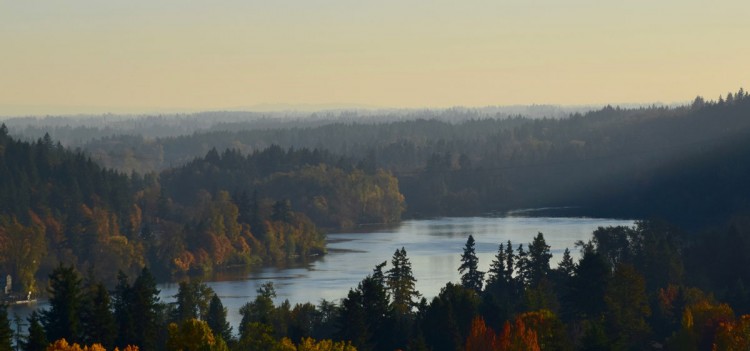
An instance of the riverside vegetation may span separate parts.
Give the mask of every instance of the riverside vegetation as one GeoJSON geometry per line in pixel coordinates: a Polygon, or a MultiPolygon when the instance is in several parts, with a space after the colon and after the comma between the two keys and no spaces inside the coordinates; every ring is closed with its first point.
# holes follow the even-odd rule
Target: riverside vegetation
{"type": "MultiPolygon", "coordinates": [[[[89,141],[74,151],[46,134],[35,139],[13,135],[5,124],[0,129],[0,267],[13,277],[12,294],[49,294],[51,309],[29,318],[29,339],[40,345],[52,342],[64,350],[68,342],[148,349],[232,348],[237,349],[319,348],[400,349],[699,349],[747,349],[750,303],[748,259],[750,194],[746,180],[750,172],[750,97],[742,89],[712,102],[699,97],[688,107],[609,108],[559,119],[494,118],[478,116],[462,120],[405,120],[365,123],[334,123],[308,127],[219,131],[152,139],[113,136],[89,141]],[[574,214],[663,219],[642,221],[635,227],[602,228],[580,246],[581,260],[563,259],[560,267],[549,268],[549,254],[541,234],[526,246],[503,242],[490,272],[483,277],[472,260],[470,239],[464,252],[461,284],[449,283],[432,302],[418,299],[405,250],[396,251],[390,266],[380,265],[339,303],[273,306],[273,288],[266,285],[244,309],[238,338],[209,321],[208,308],[213,296],[201,283],[183,283],[176,306],[160,304],[156,298],[155,280],[185,279],[228,267],[300,261],[326,253],[323,230],[398,222],[403,217],[466,214],[544,206],[569,206],[574,214]],[[130,156],[128,164],[116,164],[117,154],[130,156]],[[161,161],[146,164],[156,151],[161,161]],[[174,150],[191,153],[173,158],[174,150]]],[[[220,320],[220,304],[214,303],[215,320],[220,320]]]]}

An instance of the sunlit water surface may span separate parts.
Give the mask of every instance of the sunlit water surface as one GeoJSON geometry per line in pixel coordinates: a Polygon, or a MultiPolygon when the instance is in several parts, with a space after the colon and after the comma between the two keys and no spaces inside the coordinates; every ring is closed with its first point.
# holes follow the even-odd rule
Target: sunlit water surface
{"type": "MultiPolygon", "coordinates": [[[[476,241],[476,250],[481,270],[486,271],[501,242],[513,241],[515,247],[522,242],[526,246],[538,232],[542,232],[553,254],[552,265],[556,266],[565,248],[570,248],[574,257],[578,256],[578,252],[573,246],[577,240],[589,240],[593,231],[600,226],[633,225],[633,221],[604,219],[582,218],[500,217],[496,218],[472,217],[406,221],[394,229],[370,232],[328,234],[328,254],[303,267],[293,268],[265,268],[237,277],[233,280],[207,282],[221,298],[228,311],[228,319],[235,329],[241,319],[239,312],[241,306],[255,298],[257,288],[266,281],[273,282],[277,295],[276,304],[288,299],[292,304],[308,302],[317,303],[324,299],[337,302],[342,298],[366,276],[371,273],[375,265],[387,260],[386,271],[390,266],[390,260],[395,250],[405,247],[412,266],[418,291],[429,299],[437,295],[446,282],[459,282],[460,256],[469,234],[473,235],[476,241]]],[[[177,284],[164,284],[160,285],[162,301],[172,301],[177,291],[177,284]]]]}
{"type": "MultiPolygon", "coordinates": [[[[476,250],[481,270],[486,271],[501,242],[513,241],[515,247],[522,243],[526,246],[538,232],[542,232],[553,254],[552,262],[553,268],[559,261],[565,248],[570,248],[574,258],[579,255],[573,244],[579,240],[589,240],[596,227],[625,225],[630,226],[635,223],[631,220],[583,218],[513,217],[464,217],[406,221],[393,229],[365,232],[328,234],[328,254],[306,265],[290,268],[262,268],[246,273],[225,274],[212,281],[205,282],[218,294],[227,310],[229,323],[236,329],[241,319],[239,308],[256,297],[256,289],[266,281],[273,282],[277,295],[276,304],[288,299],[292,304],[308,302],[319,303],[322,299],[337,302],[371,272],[376,264],[388,261],[385,271],[390,268],[390,260],[395,250],[405,247],[417,280],[416,287],[422,295],[429,299],[435,296],[446,283],[459,281],[460,256],[469,234],[473,235],[476,241],[476,250]]],[[[177,290],[177,284],[159,284],[161,302],[173,302],[177,290]]],[[[25,317],[31,308],[46,308],[45,302],[41,301],[33,306],[12,306],[11,312],[25,317]]]]}

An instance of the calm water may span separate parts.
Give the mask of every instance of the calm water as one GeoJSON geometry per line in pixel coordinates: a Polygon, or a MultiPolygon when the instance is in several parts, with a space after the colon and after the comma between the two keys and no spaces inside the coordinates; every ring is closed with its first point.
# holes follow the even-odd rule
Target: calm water
{"type": "MultiPolygon", "coordinates": [[[[501,242],[512,241],[515,247],[522,242],[526,246],[538,232],[542,232],[553,253],[553,267],[559,261],[565,248],[570,248],[574,258],[579,253],[572,247],[577,240],[588,240],[595,229],[601,226],[633,225],[634,221],[584,218],[567,218],[511,217],[487,218],[474,217],[405,221],[395,229],[363,233],[328,234],[328,254],[304,267],[280,269],[276,268],[266,268],[222,281],[207,282],[221,298],[224,305],[228,310],[228,319],[236,330],[240,320],[239,310],[242,305],[255,298],[257,288],[266,281],[273,281],[277,294],[277,304],[288,298],[291,304],[309,302],[317,303],[322,299],[337,301],[346,295],[349,289],[356,286],[378,263],[388,260],[385,270],[390,268],[390,260],[395,250],[405,247],[417,281],[416,288],[428,299],[436,295],[446,283],[459,281],[458,268],[463,247],[469,234],[473,235],[476,241],[476,250],[481,270],[486,271],[501,242]]],[[[164,284],[160,287],[162,301],[172,301],[177,291],[177,284],[164,284]]]]}
{"type": "MultiPolygon", "coordinates": [[[[565,248],[570,248],[574,258],[579,254],[572,246],[579,240],[589,240],[593,231],[600,226],[634,225],[632,220],[620,220],[585,218],[505,217],[468,217],[405,221],[398,227],[388,230],[369,232],[328,234],[328,254],[305,266],[293,268],[263,268],[250,273],[225,276],[219,281],[206,282],[221,298],[228,311],[228,318],[235,331],[241,319],[239,312],[240,307],[255,297],[257,288],[266,281],[273,281],[277,293],[276,304],[288,299],[292,304],[308,302],[318,303],[322,299],[338,302],[372,270],[376,264],[388,260],[385,270],[390,268],[390,259],[396,249],[405,248],[417,280],[416,288],[428,299],[433,298],[446,283],[459,281],[458,268],[463,247],[469,234],[473,235],[476,241],[476,250],[481,270],[486,271],[501,242],[513,241],[515,247],[522,242],[526,246],[538,232],[542,232],[553,253],[552,265],[556,266],[565,248]]],[[[30,306],[20,305],[10,306],[9,313],[11,317],[16,314],[24,318],[35,308],[46,308],[46,301],[41,301],[30,306]]],[[[177,289],[177,284],[160,284],[160,299],[165,302],[173,302],[177,289]]]]}

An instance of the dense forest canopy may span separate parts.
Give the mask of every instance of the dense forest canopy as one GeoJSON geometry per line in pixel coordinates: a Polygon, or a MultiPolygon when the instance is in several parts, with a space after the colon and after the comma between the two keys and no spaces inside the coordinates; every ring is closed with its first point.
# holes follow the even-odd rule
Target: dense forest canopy
{"type": "MultiPolygon", "coordinates": [[[[205,130],[196,128],[192,134],[176,130],[173,135],[159,137],[109,134],[80,144],[81,150],[101,164],[127,173],[174,172],[169,169],[186,165],[215,151],[220,154],[227,150],[243,155],[256,154],[273,147],[289,150],[314,150],[327,154],[329,166],[336,159],[368,169],[389,171],[397,178],[406,203],[405,217],[479,214],[538,207],[572,207],[576,215],[630,217],[660,217],[679,222],[714,222],[726,219],[726,214],[746,208],[748,204],[742,197],[745,153],[747,134],[750,129],[750,100],[743,89],[713,102],[699,97],[690,105],[674,107],[654,106],[627,108],[607,106],[598,110],[571,114],[564,118],[529,118],[479,110],[455,109],[380,115],[341,114],[329,116],[294,117],[288,120],[228,113],[214,126],[196,116],[189,119],[205,126],[205,130]]],[[[11,134],[29,133],[30,123],[11,130],[11,134]]],[[[120,123],[157,123],[150,119],[125,119],[120,123]]],[[[561,112],[538,107],[534,112],[545,111],[557,117],[561,112]]],[[[167,125],[177,120],[166,119],[167,125]]]]}
{"type": "Polygon", "coordinates": [[[110,285],[115,281],[111,273],[120,270],[131,275],[148,265],[160,279],[194,273],[206,273],[222,267],[277,263],[314,257],[325,252],[324,232],[317,227],[349,228],[360,223],[393,223],[400,220],[404,205],[397,180],[387,171],[364,169],[318,150],[284,150],[275,146],[247,157],[229,149],[220,155],[216,150],[182,167],[169,170],[162,174],[128,175],[99,166],[81,151],[69,151],[46,135],[35,142],[18,141],[9,135],[3,124],[0,134],[0,252],[2,270],[14,277],[13,294],[44,293],[40,283],[59,262],[73,265],[110,285]]]}
{"type": "MultiPolygon", "coordinates": [[[[575,261],[566,249],[558,267],[549,266],[552,254],[542,232],[532,237],[529,243],[500,243],[487,272],[479,271],[473,237],[469,234],[460,261],[461,282],[447,282],[438,295],[428,301],[415,288],[416,277],[405,248],[396,249],[390,261],[380,263],[338,302],[291,304],[287,301],[274,305],[275,290],[272,282],[261,284],[256,295],[239,309],[242,319],[238,326],[230,326],[221,300],[209,286],[194,280],[181,282],[173,303],[160,302],[153,275],[145,268],[132,278],[121,272],[115,288],[109,294],[101,282],[80,276],[73,267],[60,265],[49,276],[50,307],[40,314],[34,313],[28,318],[28,336],[23,344],[25,350],[35,350],[53,341],[54,350],[71,350],[71,343],[94,345],[98,350],[136,346],[144,350],[296,350],[431,350],[435,351],[472,350],[746,350],[750,343],[750,294],[743,284],[749,277],[747,270],[733,274],[738,281],[727,286],[719,276],[733,265],[748,263],[734,254],[747,248],[746,244],[728,252],[730,258],[709,266],[700,263],[711,258],[712,252],[702,252],[704,239],[715,240],[714,233],[689,241],[685,232],[662,222],[640,221],[631,227],[599,227],[589,241],[578,243],[581,258],[575,261]]],[[[739,245],[737,231],[748,228],[737,223],[719,235],[720,245],[739,245]]],[[[0,330],[8,330],[7,318],[0,318],[0,330]]],[[[0,344],[10,345],[10,337],[0,337],[0,344]]],[[[0,305],[0,317],[7,307],[0,305]]]]}
{"type": "MultiPolygon", "coordinates": [[[[746,350],[750,344],[750,264],[750,231],[750,96],[741,89],[715,102],[697,98],[690,106],[622,108],[610,107],[562,118],[486,117],[455,119],[445,117],[477,112],[468,110],[425,111],[419,118],[363,121],[317,119],[304,126],[242,127],[262,120],[230,121],[221,127],[209,124],[154,136],[103,134],[73,150],[46,134],[30,140],[0,125],[0,268],[15,278],[7,297],[47,294],[51,308],[29,317],[25,350],[37,350],[51,343],[56,350],[76,349],[67,342],[147,349],[270,350],[459,350],[603,350],[607,349],[746,350]],[[541,232],[528,243],[501,243],[488,272],[479,271],[471,232],[461,255],[461,283],[448,282],[432,301],[420,297],[406,249],[397,249],[390,262],[381,263],[339,302],[273,305],[274,285],[266,283],[240,311],[243,317],[236,334],[229,328],[221,301],[206,285],[185,278],[235,266],[287,263],[326,254],[324,229],[351,229],[363,224],[396,224],[405,216],[471,215],[556,205],[578,215],[667,219],[638,221],[634,227],[598,228],[588,242],[579,242],[580,260],[574,261],[567,249],[558,267],[549,266],[552,255],[541,232]],[[183,279],[174,304],[159,302],[156,280],[183,279]]],[[[6,308],[0,306],[0,348],[11,344],[6,308]]],[[[165,126],[157,119],[134,122],[165,126]]]]}

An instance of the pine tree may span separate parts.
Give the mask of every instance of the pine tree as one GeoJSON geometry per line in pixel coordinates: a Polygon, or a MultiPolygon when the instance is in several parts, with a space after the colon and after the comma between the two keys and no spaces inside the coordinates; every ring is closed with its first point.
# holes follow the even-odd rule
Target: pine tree
{"type": "Polygon", "coordinates": [[[478,270],[478,259],[475,252],[475,240],[472,235],[469,235],[461,259],[462,264],[457,270],[462,274],[461,279],[461,283],[464,288],[470,289],[476,291],[477,293],[481,292],[485,273],[478,270]]]}
{"type": "Polygon", "coordinates": [[[210,302],[206,322],[216,336],[220,336],[225,342],[230,343],[232,336],[232,329],[226,319],[227,311],[220,299],[215,293],[210,302]]]}
{"type": "Polygon", "coordinates": [[[46,351],[49,342],[41,322],[41,316],[35,311],[33,311],[27,319],[29,324],[28,330],[28,334],[25,341],[20,343],[23,351],[46,351]]]}
{"type": "Polygon", "coordinates": [[[516,269],[518,273],[518,276],[516,280],[517,284],[516,285],[520,288],[524,287],[529,280],[530,275],[529,272],[529,262],[528,255],[524,249],[523,244],[519,244],[517,251],[516,269]]]}
{"type": "Polygon", "coordinates": [[[342,299],[340,310],[340,325],[338,337],[343,340],[350,340],[357,349],[367,351],[374,349],[370,343],[372,336],[365,314],[363,298],[360,285],[357,289],[350,289],[346,298],[342,299]]]}
{"type": "Polygon", "coordinates": [[[550,267],[549,263],[552,256],[550,252],[550,247],[545,240],[542,233],[538,233],[532,242],[528,247],[528,265],[527,269],[528,273],[528,284],[531,286],[536,286],[542,278],[543,279],[549,273],[550,267]]]}
{"type": "Polygon", "coordinates": [[[183,281],[179,283],[178,293],[175,295],[177,307],[173,319],[179,324],[189,319],[198,319],[198,305],[197,296],[198,292],[196,290],[197,285],[183,281]]]}
{"type": "Polygon", "coordinates": [[[12,349],[13,330],[11,329],[10,322],[8,318],[8,305],[3,303],[4,304],[0,304],[0,351],[11,351],[12,349]]]}
{"type": "Polygon", "coordinates": [[[116,345],[121,349],[129,345],[136,345],[137,339],[135,334],[136,326],[136,318],[133,309],[133,292],[128,280],[127,276],[124,272],[119,271],[117,276],[118,282],[115,288],[113,301],[115,322],[118,330],[116,341],[116,345]]]}
{"type": "Polygon", "coordinates": [[[487,286],[493,285],[499,282],[504,280],[505,276],[505,269],[506,259],[504,249],[504,245],[502,242],[499,246],[498,251],[495,257],[491,263],[490,268],[488,272],[487,286]]]}
{"type": "Polygon", "coordinates": [[[415,305],[415,298],[421,296],[415,287],[416,280],[412,273],[411,264],[407,256],[406,250],[402,247],[400,250],[396,250],[392,259],[392,268],[387,273],[387,285],[391,292],[392,300],[391,306],[396,314],[401,317],[408,316],[411,312],[412,307],[415,305]]]}
{"type": "Polygon", "coordinates": [[[272,324],[275,311],[275,307],[272,299],[276,297],[276,293],[272,282],[268,282],[264,283],[256,290],[257,294],[254,301],[246,303],[239,311],[242,316],[240,324],[240,337],[242,338],[247,331],[249,326],[254,323],[259,323],[268,326],[272,329],[272,324]]]}
{"type": "Polygon", "coordinates": [[[44,325],[48,339],[52,340],[56,340],[64,338],[72,342],[76,342],[80,340],[80,310],[82,297],[81,286],[81,279],[73,266],[67,267],[61,264],[48,276],[50,277],[48,292],[50,296],[49,301],[50,309],[43,312],[44,325]]]}
{"type": "Polygon", "coordinates": [[[158,311],[159,291],[156,287],[156,283],[148,268],[144,267],[132,286],[132,315],[137,317],[137,323],[135,323],[135,345],[137,345],[143,350],[148,351],[157,349],[157,339],[159,327],[158,318],[158,311]]]}
{"type": "Polygon", "coordinates": [[[515,270],[516,256],[514,252],[512,244],[510,240],[508,240],[505,249],[505,257],[506,261],[505,266],[504,279],[508,284],[512,283],[514,278],[513,275],[515,270]]]}
{"type": "Polygon", "coordinates": [[[570,252],[567,247],[564,251],[561,261],[558,266],[558,271],[562,273],[567,277],[571,277],[575,271],[575,264],[571,257],[570,252]]]}
{"type": "Polygon", "coordinates": [[[111,310],[111,302],[109,293],[103,283],[99,283],[87,286],[83,299],[81,311],[82,341],[87,344],[99,343],[108,349],[114,346],[117,329],[114,316],[111,310]]]}

